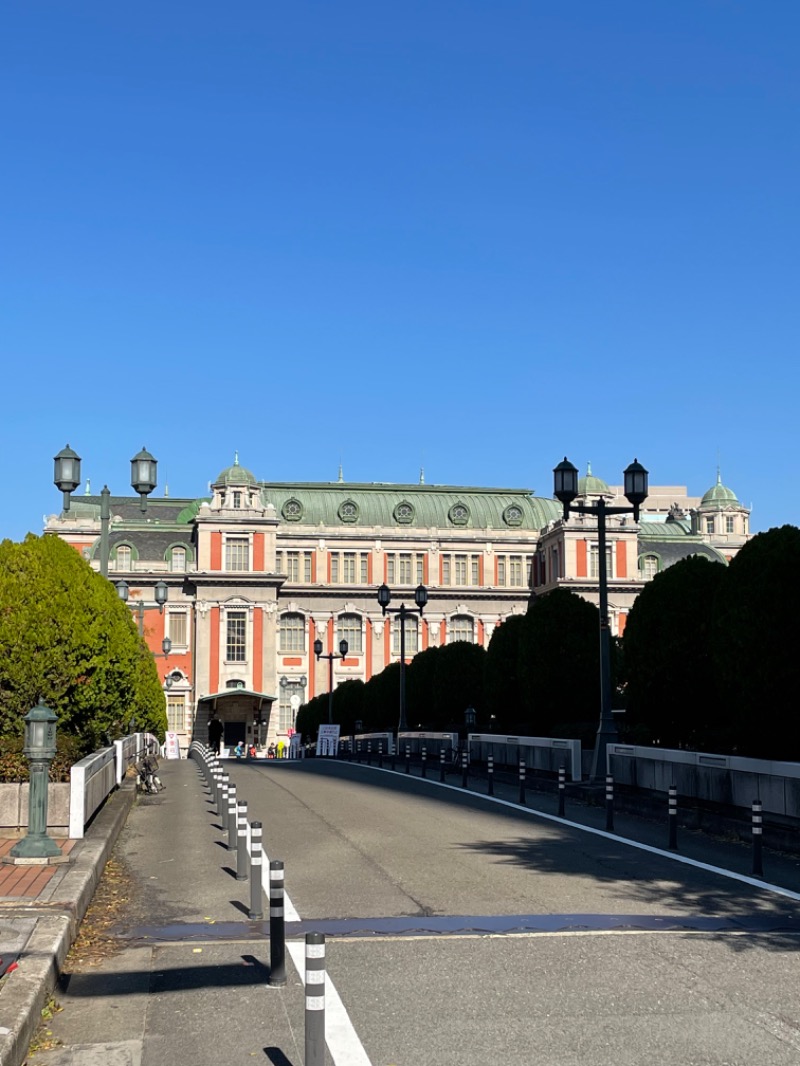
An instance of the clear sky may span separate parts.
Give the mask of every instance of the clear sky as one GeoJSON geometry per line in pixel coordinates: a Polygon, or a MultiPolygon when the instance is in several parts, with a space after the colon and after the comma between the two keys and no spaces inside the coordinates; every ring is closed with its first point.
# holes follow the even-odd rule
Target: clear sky
{"type": "Polygon", "coordinates": [[[698,496],[721,477],[753,511],[753,529],[798,522],[797,462],[800,206],[800,3],[794,0],[332,0],[7,1],[0,12],[1,121],[0,336],[5,401],[0,413],[3,483],[0,535],[20,538],[61,505],[52,481],[52,457],[68,442],[79,454],[93,491],[129,492],[130,457],[144,445],[159,459],[160,494],[197,497],[234,456],[264,480],[336,481],[340,461],[347,481],[416,483],[422,465],[427,483],[520,487],[551,495],[553,467],[564,455],[614,484],[635,456],[649,469],[652,484],[682,484],[698,496]]]}

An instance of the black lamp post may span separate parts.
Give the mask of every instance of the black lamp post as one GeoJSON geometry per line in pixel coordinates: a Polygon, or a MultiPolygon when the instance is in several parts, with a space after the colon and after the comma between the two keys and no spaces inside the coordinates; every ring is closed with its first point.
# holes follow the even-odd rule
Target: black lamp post
{"type": "MultiPolygon", "coordinates": [[[[169,592],[168,587],[164,581],[158,581],[154,588],[155,605],[147,605],[139,599],[131,607],[137,614],[138,627],[140,636],[144,636],[144,615],[147,610],[157,608],[161,614],[168,599],[169,592]]],[[[127,603],[129,598],[129,587],[123,579],[115,584],[120,599],[127,603]]],[[[170,638],[165,637],[162,643],[162,650],[165,656],[168,656],[172,645],[170,638]]]]}
{"type": "Polygon", "coordinates": [[[578,470],[565,458],[554,470],[554,494],[563,505],[565,522],[571,511],[596,517],[598,528],[599,622],[600,638],[600,693],[601,697],[600,718],[592,762],[591,781],[597,781],[599,775],[605,775],[607,745],[616,741],[618,736],[612,710],[610,658],[610,631],[608,611],[608,581],[606,555],[606,515],[632,513],[638,523],[640,507],[648,495],[648,472],[636,459],[624,470],[624,495],[630,501],[631,507],[609,507],[601,496],[595,504],[573,504],[578,492],[578,470]]]}
{"type": "Polygon", "coordinates": [[[297,710],[300,705],[300,693],[305,690],[307,683],[307,677],[304,675],[296,678],[292,678],[282,675],[279,681],[280,687],[284,690],[291,689],[293,690],[290,696],[290,704],[292,711],[292,729],[295,729],[296,718],[297,710]]]}
{"type": "MultiPolygon", "coordinates": [[[[70,509],[70,496],[80,483],[80,470],[81,458],[67,445],[54,458],[54,483],[64,494],[63,508],[65,512],[70,509]]],[[[147,508],[147,495],[153,491],[157,484],[157,460],[143,448],[131,461],[131,485],[140,495],[141,509],[144,513],[147,508]]],[[[103,576],[108,577],[110,512],[110,491],[106,484],[101,491],[100,520],[101,529],[100,542],[100,572],[103,576]]]]}
{"type": "Polygon", "coordinates": [[[349,647],[347,640],[343,639],[339,641],[339,654],[335,653],[322,654],[323,642],[318,638],[314,643],[314,650],[317,660],[322,659],[328,659],[329,665],[328,724],[332,723],[333,693],[333,661],[336,659],[343,659],[346,657],[349,647]]]}
{"type": "Polygon", "coordinates": [[[377,597],[384,616],[388,613],[394,613],[398,615],[400,620],[400,708],[398,734],[407,729],[406,710],[405,663],[405,624],[407,616],[412,613],[422,616],[424,608],[428,601],[428,592],[424,585],[420,584],[415,590],[414,596],[416,607],[410,608],[403,603],[397,608],[390,608],[391,592],[387,585],[383,584],[379,587],[377,597]]]}
{"type": "Polygon", "coordinates": [[[56,753],[56,729],[57,715],[40,701],[24,718],[25,726],[24,753],[30,763],[28,834],[12,848],[10,854],[14,859],[46,861],[62,856],[59,847],[47,834],[48,790],[49,766],[56,753]]]}

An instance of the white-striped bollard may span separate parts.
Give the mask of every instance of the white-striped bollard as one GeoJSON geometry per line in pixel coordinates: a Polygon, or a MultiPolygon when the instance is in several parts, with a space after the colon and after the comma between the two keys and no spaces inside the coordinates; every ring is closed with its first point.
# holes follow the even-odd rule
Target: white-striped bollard
{"type": "Polygon", "coordinates": [[[405,748],[405,758],[406,766],[405,770],[406,774],[410,774],[411,770],[411,766],[410,745],[406,743],[405,748]]]}
{"type": "Polygon", "coordinates": [[[444,746],[441,746],[439,754],[440,760],[439,779],[440,783],[445,781],[446,764],[445,761],[446,757],[445,750],[444,746]]]}
{"type": "Polygon", "coordinates": [[[491,754],[487,756],[488,796],[494,796],[494,774],[493,757],[491,754]]]}
{"type": "Polygon", "coordinates": [[[566,767],[562,765],[558,769],[558,816],[563,818],[565,815],[565,796],[566,774],[566,767]]]}
{"type": "Polygon", "coordinates": [[[461,786],[464,790],[468,788],[468,765],[469,759],[466,747],[462,752],[462,781],[461,786]]]}
{"type": "Polygon", "coordinates": [[[251,825],[251,846],[249,858],[250,900],[249,919],[254,920],[263,920],[262,861],[263,856],[262,845],[262,821],[253,821],[251,825]]]}
{"type": "Polygon", "coordinates": [[[241,800],[237,802],[237,865],[236,880],[247,880],[248,868],[247,837],[247,822],[248,806],[247,801],[241,800]]]}
{"type": "Polygon", "coordinates": [[[325,1052],[325,936],[321,933],[306,933],[305,945],[305,1066],[324,1066],[325,1052]]]}
{"type": "Polygon", "coordinates": [[[668,846],[670,850],[678,850],[677,841],[677,788],[674,784],[669,787],[668,798],[668,809],[669,831],[668,846]]]}
{"type": "Polygon", "coordinates": [[[614,832],[614,780],[612,775],[606,775],[606,786],[605,790],[606,806],[606,832],[614,832]]]}
{"type": "Polygon", "coordinates": [[[424,745],[421,750],[421,775],[424,779],[426,776],[427,749],[424,745]]]}
{"type": "Polygon", "coordinates": [[[237,792],[235,784],[230,784],[228,794],[227,824],[228,850],[232,851],[237,848],[237,792]]]}
{"type": "Polygon", "coordinates": [[[526,779],[526,766],[524,758],[520,758],[519,763],[519,805],[526,805],[526,787],[525,783],[526,779]]]}
{"type": "Polygon", "coordinates": [[[762,848],[763,813],[763,806],[761,800],[757,798],[752,802],[752,824],[753,846],[753,863],[752,872],[754,876],[763,877],[762,848]]]}
{"type": "Polygon", "coordinates": [[[286,984],[284,899],[285,895],[284,864],[279,860],[271,860],[269,870],[270,914],[269,918],[270,938],[270,970],[269,985],[280,988],[286,984]]]}
{"type": "Polygon", "coordinates": [[[220,801],[218,813],[221,819],[223,831],[227,828],[227,822],[228,800],[230,784],[230,780],[227,773],[223,773],[220,786],[220,801]]]}

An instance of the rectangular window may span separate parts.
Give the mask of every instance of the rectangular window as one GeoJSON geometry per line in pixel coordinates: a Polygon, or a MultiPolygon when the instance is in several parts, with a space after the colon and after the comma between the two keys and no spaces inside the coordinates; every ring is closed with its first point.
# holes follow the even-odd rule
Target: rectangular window
{"type": "Polygon", "coordinates": [[[284,553],[280,551],[276,551],[275,558],[275,572],[280,574],[284,572],[284,553]]]}
{"type": "MultiPolygon", "coordinates": [[[[589,544],[589,577],[595,579],[599,579],[599,547],[597,543],[589,544]]],[[[612,579],[614,575],[613,562],[613,553],[611,545],[606,545],[606,575],[608,579],[612,579]]]]}
{"type": "Polygon", "coordinates": [[[442,574],[442,585],[451,585],[451,561],[450,556],[442,556],[441,564],[442,574]]]}
{"type": "Polygon", "coordinates": [[[470,583],[474,586],[479,586],[480,582],[480,567],[479,556],[473,554],[470,561],[470,583]]]}
{"type": "Polygon", "coordinates": [[[304,576],[303,579],[305,583],[310,584],[312,579],[312,557],[311,552],[304,552],[303,557],[303,572],[304,576]]]}
{"type": "Polygon", "coordinates": [[[362,621],[360,616],[348,614],[339,616],[337,623],[337,641],[344,639],[348,642],[348,654],[361,654],[363,650],[362,635],[362,621]]]}
{"type": "Polygon", "coordinates": [[[424,568],[425,556],[421,554],[416,554],[416,573],[415,580],[417,585],[424,583],[424,568]]]}
{"type": "Polygon", "coordinates": [[[725,516],[725,523],[726,533],[731,534],[734,532],[734,518],[731,516],[725,516]]]}
{"type": "Polygon", "coordinates": [[[398,584],[412,584],[412,555],[404,553],[399,555],[399,563],[398,584]]]}
{"type": "Polygon", "coordinates": [[[299,582],[299,552],[295,551],[290,551],[286,553],[286,572],[288,581],[295,582],[299,582]]]}
{"type": "Polygon", "coordinates": [[[228,611],[226,617],[226,662],[246,662],[246,611],[228,611]]]}
{"type": "Polygon", "coordinates": [[[188,611],[182,611],[170,610],[167,615],[167,634],[172,642],[173,647],[184,647],[188,646],[188,611]]]}
{"type": "MultiPolygon", "coordinates": [[[[526,584],[528,588],[532,587],[532,579],[533,557],[534,556],[530,555],[526,557],[526,584]]],[[[555,548],[554,559],[554,564],[555,568],[553,573],[555,578],[559,578],[558,561],[558,550],[555,548]]]]}
{"type": "Polygon", "coordinates": [[[706,534],[714,534],[714,518],[712,517],[706,519],[706,534]]]}
{"type": "Polygon", "coordinates": [[[467,584],[467,556],[463,555],[456,555],[454,560],[455,568],[455,575],[454,584],[463,586],[467,584]]]}
{"type": "Polygon", "coordinates": [[[330,558],[330,579],[331,583],[338,583],[340,579],[340,559],[338,553],[331,553],[330,558]]]}
{"type": "Polygon", "coordinates": [[[369,571],[368,566],[368,557],[367,553],[362,553],[360,557],[360,582],[363,584],[367,584],[369,571]]]}
{"type": "Polygon", "coordinates": [[[186,730],[185,709],[185,695],[167,695],[167,713],[168,731],[175,732],[183,732],[186,730]]]}
{"type": "Polygon", "coordinates": [[[186,549],[177,547],[172,549],[170,564],[170,568],[172,572],[185,572],[186,568],[186,549]]]}
{"type": "Polygon", "coordinates": [[[497,582],[498,586],[505,586],[507,582],[507,572],[506,558],[500,555],[497,559],[497,582]]]}
{"type": "Polygon", "coordinates": [[[508,561],[509,579],[509,585],[520,588],[523,584],[523,577],[522,556],[510,556],[508,561]]]}
{"type": "Polygon", "coordinates": [[[356,572],[356,554],[353,552],[345,552],[343,556],[343,582],[353,584],[357,582],[356,572]]]}
{"type": "Polygon", "coordinates": [[[395,563],[395,556],[389,553],[386,557],[386,567],[387,583],[391,585],[395,583],[395,574],[396,570],[395,563]]]}
{"type": "Polygon", "coordinates": [[[287,614],[281,617],[279,631],[280,651],[284,653],[293,652],[301,652],[305,650],[305,616],[298,614],[287,614]]]}
{"type": "Polygon", "coordinates": [[[227,537],[225,544],[226,552],[225,556],[226,560],[226,570],[231,571],[247,571],[250,569],[249,556],[249,539],[240,537],[227,537]]]}
{"type": "Polygon", "coordinates": [[[131,548],[125,545],[120,545],[116,550],[115,556],[116,560],[116,569],[120,571],[131,571],[131,548]]]}

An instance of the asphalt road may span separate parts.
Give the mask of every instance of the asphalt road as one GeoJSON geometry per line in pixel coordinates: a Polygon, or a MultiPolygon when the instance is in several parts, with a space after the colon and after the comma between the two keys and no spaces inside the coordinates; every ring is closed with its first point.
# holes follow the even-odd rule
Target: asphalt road
{"type": "MultiPolygon", "coordinates": [[[[800,904],[797,900],[598,835],[416,778],[352,764],[313,760],[305,763],[234,764],[229,768],[251,817],[262,820],[267,855],[285,862],[287,892],[304,923],[287,928],[291,936],[311,927],[327,932],[327,971],[347,1015],[329,1012],[335,1066],[486,1066],[490,1064],[563,1066],[781,1066],[800,1062],[800,904]]],[[[34,1057],[45,1066],[132,1063],[136,1066],[212,1066],[253,1062],[303,1066],[303,990],[294,969],[284,990],[267,988],[269,950],[261,925],[245,920],[248,887],[231,876],[235,868],[192,762],[164,766],[167,791],[134,807],[117,849],[137,884],[130,908],[116,929],[121,951],[97,968],[69,976],[58,995],[65,1007],[52,1026],[63,1047],[34,1057]]],[[[699,860],[746,866],[741,850],[695,837],[690,843],[699,860]]],[[[778,879],[797,889],[797,863],[785,862],[778,879]]]]}

